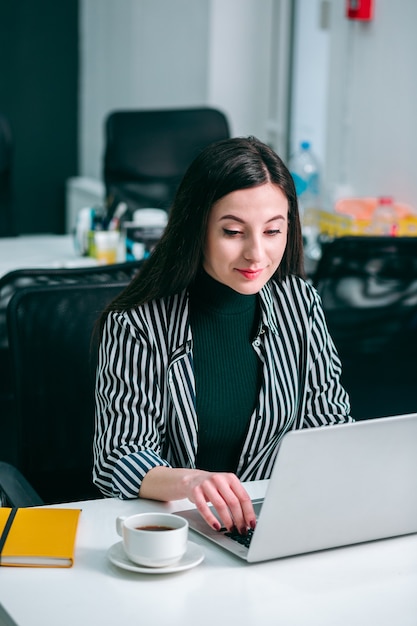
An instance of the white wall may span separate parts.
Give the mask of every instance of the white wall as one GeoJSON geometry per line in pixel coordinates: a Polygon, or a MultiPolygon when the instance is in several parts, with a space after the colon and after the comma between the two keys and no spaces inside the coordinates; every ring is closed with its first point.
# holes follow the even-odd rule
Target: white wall
{"type": "Polygon", "coordinates": [[[289,129],[286,122],[289,25],[288,8],[294,1],[297,8],[293,114],[291,140],[292,148],[301,140],[309,138],[323,164],[324,177],[330,188],[346,185],[357,195],[393,194],[397,199],[417,206],[416,148],[417,144],[417,82],[414,78],[417,55],[417,0],[374,0],[375,14],[372,23],[351,22],[345,18],[345,0],[81,0],[80,175],[100,178],[104,145],[103,122],[109,111],[119,108],[213,105],[228,114],[233,135],[254,134],[271,143],[283,156],[289,129]],[[323,5],[330,7],[328,30],[324,29],[320,18],[323,5]]]}
{"type": "Polygon", "coordinates": [[[232,134],[237,136],[250,134],[265,137],[265,121],[268,115],[268,101],[270,70],[270,55],[272,31],[271,22],[272,0],[213,0],[211,4],[211,15],[209,51],[208,97],[210,104],[221,108],[229,114],[232,127],[232,134]]]}
{"type": "Polygon", "coordinates": [[[374,19],[369,23],[348,20],[345,16],[346,0],[295,0],[296,14],[294,61],[294,88],[292,113],[291,142],[293,148],[303,139],[310,140],[317,155],[322,162],[324,178],[331,196],[345,194],[362,196],[393,195],[398,201],[407,202],[417,209],[416,149],[417,145],[417,82],[414,77],[417,57],[417,38],[415,32],[417,21],[417,0],[374,0],[374,19]],[[329,8],[327,29],[321,19],[324,8],[329,8]]]}
{"type": "MultiPolygon", "coordinates": [[[[325,3],[320,0],[295,0],[294,56],[293,63],[293,92],[291,118],[291,134],[290,138],[291,152],[296,151],[302,141],[309,141],[314,152],[323,165],[326,159],[327,100],[329,72],[329,53],[330,23],[326,22],[325,3]]],[[[326,5],[330,9],[330,1],[326,5]]]]}
{"type": "Polygon", "coordinates": [[[80,9],[80,170],[81,176],[101,177],[102,167],[104,130],[103,126],[105,118],[111,110],[130,108],[151,108],[188,105],[199,105],[207,101],[207,73],[209,0],[122,0],[81,0],[80,9]]]}
{"type": "Polygon", "coordinates": [[[328,120],[326,132],[326,173],[330,185],[349,184],[353,193],[361,196],[391,194],[399,201],[407,202],[417,208],[417,86],[415,65],[417,60],[417,0],[375,0],[374,20],[368,24],[347,20],[344,15],[345,0],[332,0],[328,106],[328,120]]]}
{"type": "Polygon", "coordinates": [[[274,83],[271,79],[271,41],[278,23],[271,18],[279,8],[292,0],[81,0],[80,49],[81,80],[80,89],[80,176],[101,178],[104,143],[103,125],[105,117],[111,110],[123,108],[147,108],[209,105],[217,107],[226,113],[230,121],[232,135],[256,135],[263,139],[267,139],[267,127],[271,112],[269,104],[274,83]]]}

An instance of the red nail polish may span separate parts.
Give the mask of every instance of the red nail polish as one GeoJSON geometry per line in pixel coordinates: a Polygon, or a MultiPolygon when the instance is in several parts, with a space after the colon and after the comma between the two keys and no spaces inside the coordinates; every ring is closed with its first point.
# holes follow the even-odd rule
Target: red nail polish
{"type": "Polygon", "coordinates": [[[256,525],[256,520],[251,520],[250,523],[250,527],[253,531],[255,529],[256,525]]]}
{"type": "Polygon", "coordinates": [[[221,527],[219,523],[218,522],[214,522],[216,523],[213,523],[213,526],[214,530],[219,531],[221,527]]]}

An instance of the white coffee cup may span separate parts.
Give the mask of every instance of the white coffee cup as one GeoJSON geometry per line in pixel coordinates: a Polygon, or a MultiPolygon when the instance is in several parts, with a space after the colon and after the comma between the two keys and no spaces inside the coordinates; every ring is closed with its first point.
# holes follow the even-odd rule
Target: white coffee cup
{"type": "Polygon", "coordinates": [[[124,550],[129,559],[135,563],[149,567],[164,567],[172,564],[180,560],[187,550],[188,530],[188,522],[183,518],[174,514],[154,512],[138,514],[126,517],[120,516],[116,519],[116,527],[118,534],[122,537],[124,550]]]}

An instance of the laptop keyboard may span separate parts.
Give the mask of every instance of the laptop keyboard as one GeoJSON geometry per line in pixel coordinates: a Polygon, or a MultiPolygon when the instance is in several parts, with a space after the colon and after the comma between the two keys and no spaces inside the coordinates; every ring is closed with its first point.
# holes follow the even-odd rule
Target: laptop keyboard
{"type": "Polygon", "coordinates": [[[224,535],[232,539],[242,545],[248,548],[250,544],[254,532],[252,529],[248,529],[246,536],[241,534],[236,530],[232,531],[228,531],[224,527],[220,530],[224,532],[224,535]]]}

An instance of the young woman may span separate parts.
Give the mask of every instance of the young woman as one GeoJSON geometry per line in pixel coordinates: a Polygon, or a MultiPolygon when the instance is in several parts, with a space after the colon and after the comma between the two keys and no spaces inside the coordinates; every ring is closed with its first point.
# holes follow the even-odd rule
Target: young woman
{"type": "Polygon", "coordinates": [[[219,523],[206,504],[212,502],[224,527],[235,527],[243,533],[256,523],[251,501],[240,481],[269,478],[281,439],[288,430],[350,421],[348,396],[339,383],[341,365],[326,325],[318,294],[303,278],[302,236],[293,180],[281,159],[267,146],[255,138],[234,138],[215,143],[204,150],[190,166],[179,187],[163,237],[137,277],[103,315],[96,388],[96,419],[94,480],[104,494],[124,498],[141,497],[162,500],[190,498],[208,524],[219,530],[219,523]]]}

